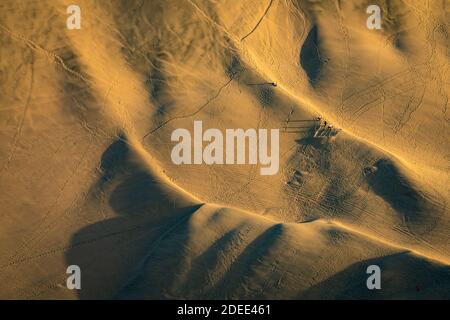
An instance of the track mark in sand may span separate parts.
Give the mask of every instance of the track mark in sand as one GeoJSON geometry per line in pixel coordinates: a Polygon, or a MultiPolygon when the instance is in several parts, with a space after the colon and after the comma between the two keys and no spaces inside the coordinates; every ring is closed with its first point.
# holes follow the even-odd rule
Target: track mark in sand
{"type": "Polygon", "coordinates": [[[112,232],[89,239],[77,242],[68,246],[60,247],[39,253],[34,255],[22,257],[22,258],[15,260],[1,266],[0,267],[0,273],[6,269],[10,267],[41,258],[59,253],[65,252],[74,248],[95,243],[99,241],[103,240],[119,235],[135,231],[139,229],[143,229],[148,226],[152,226],[154,224],[149,224],[145,225],[139,225],[123,230],[112,232]]]}
{"type": "MultiPolygon", "coordinates": [[[[40,253],[35,255],[22,258],[22,259],[11,262],[11,263],[0,266],[0,273],[4,272],[7,269],[23,263],[30,262],[36,259],[43,258],[48,256],[52,256],[58,254],[64,253],[75,248],[84,246],[96,243],[96,242],[104,240],[124,234],[134,232],[137,230],[145,230],[145,228],[153,226],[153,223],[150,223],[142,225],[139,224],[130,228],[124,230],[120,230],[108,233],[94,237],[93,238],[77,242],[70,245],[69,246],[59,247],[46,251],[40,253]]],[[[22,296],[26,299],[34,297],[35,298],[49,292],[50,291],[59,287],[61,283],[65,284],[66,277],[65,275],[60,278],[56,278],[53,283],[47,283],[42,286],[34,288],[24,292],[22,296]]]]}
{"type": "Polygon", "coordinates": [[[406,109],[403,109],[401,113],[400,118],[397,123],[393,128],[394,134],[397,134],[410,120],[412,116],[422,105],[426,90],[426,84],[422,89],[422,93],[417,98],[414,92],[411,97],[410,97],[405,108],[406,109]]]}
{"type": "MultiPolygon", "coordinates": [[[[238,188],[237,190],[226,196],[229,199],[233,199],[238,195],[242,193],[247,188],[251,185],[253,181],[257,180],[257,176],[260,165],[258,164],[255,166],[251,166],[245,183],[238,188]]],[[[259,114],[258,115],[258,120],[256,128],[256,130],[259,130],[263,121],[264,115],[264,105],[260,110],[259,114]]],[[[249,198],[249,201],[253,202],[254,198],[249,198]]]]}
{"type": "MultiPolygon", "coordinates": [[[[408,67],[408,69],[403,70],[382,79],[368,86],[361,90],[355,92],[349,95],[343,99],[344,107],[344,111],[349,111],[348,107],[358,102],[360,99],[365,97],[365,96],[374,92],[377,90],[385,88],[392,84],[393,81],[406,78],[407,76],[411,76],[411,71],[408,67]]],[[[425,63],[416,64],[416,68],[424,68],[425,63]]],[[[403,84],[411,80],[412,79],[404,81],[403,80],[403,84]]]]}
{"type": "Polygon", "coordinates": [[[331,224],[341,228],[351,233],[361,236],[366,239],[383,244],[387,246],[407,252],[428,260],[433,260],[445,265],[450,265],[450,261],[449,258],[443,257],[438,257],[435,255],[430,255],[416,249],[409,248],[393,242],[388,239],[380,237],[376,235],[370,234],[346,224],[333,219],[333,220],[326,221],[331,224]]]}
{"type": "Polygon", "coordinates": [[[442,111],[444,119],[449,123],[450,123],[450,115],[448,115],[448,100],[449,100],[447,96],[445,96],[445,102],[443,104],[442,111]]]}
{"type": "Polygon", "coordinates": [[[341,94],[340,100],[340,104],[338,107],[342,117],[344,106],[344,93],[348,85],[348,78],[351,73],[350,67],[351,61],[350,63],[351,56],[350,52],[350,48],[349,31],[345,24],[344,20],[345,21],[343,13],[342,8],[341,0],[337,0],[335,2],[338,14],[339,27],[343,35],[345,43],[345,47],[346,55],[343,59],[344,66],[345,70],[343,77],[343,88],[341,94]]]}
{"type": "MultiPolygon", "coordinates": [[[[217,284],[225,273],[229,270],[236,259],[239,255],[243,251],[251,236],[252,226],[248,225],[246,226],[239,226],[223,233],[220,237],[216,238],[206,250],[198,254],[195,254],[190,265],[190,269],[187,271],[186,276],[178,290],[187,291],[193,286],[192,279],[196,279],[195,282],[206,284],[193,296],[200,294],[205,297],[209,297],[217,284]],[[214,261],[208,266],[206,261],[214,261]]],[[[203,227],[211,231],[210,227],[209,222],[203,227]]],[[[176,282],[171,285],[176,288],[176,282]]],[[[190,296],[192,297],[192,292],[190,296]]]]}
{"type": "Polygon", "coordinates": [[[230,78],[226,83],[219,88],[215,95],[210,98],[193,112],[189,114],[181,116],[175,116],[171,118],[170,118],[163,122],[155,128],[145,134],[141,139],[142,142],[146,137],[147,137],[174,120],[188,118],[196,115],[220,95],[223,89],[229,85],[232,81],[234,79],[230,78]]]}
{"type": "MultiPolygon", "coordinates": [[[[264,257],[269,256],[271,250],[280,240],[284,231],[284,225],[281,223],[274,223],[256,236],[235,259],[228,270],[222,276],[214,288],[214,292],[227,292],[225,299],[230,299],[239,294],[239,290],[247,288],[251,288],[251,279],[256,273],[255,268],[264,264],[264,257]]],[[[218,297],[213,295],[213,296],[207,298],[214,299],[218,297]]]]}
{"type": "Polygon", "coordinates": [[[17,148],[17,144],[21,135],[26,116],[29,106],[33,89],[34,83],[34,57],[33,55],[31,59],[31,63],[30,72],[31,72],[30,79],[30,84],[28,92],[28,95],[25,103],[20,121],[17,127],[16,132],[13,139],[13,143],[8,157],[5,164],[3,166],[0,170],[0,176],[7,167],[11,161],[17,148]]]}
{"type": "Polygon", "coordinates": [[[201,16],[204,18],[214,26],[216,27],[222,31],[232,39],[237,42],[238,42],[238,38],[233,34],[229,32],[226,28],[218,23],[206,14],[194,1],[190,0],[187,1],[201,14],[201,16]]]}
{"type": "Polygon", "coordinates": [[[59,56],[49,51],[37,44],[31,40],[20,34],[15,33],[0,23],[0,30],[2,30],[6,33],[12,37],[20,40],[24,42],[28,47],[34,51],[44,54],[46,56],[55,63],[58,64],[66,71],[70,74],[77,77],[85,82],[89,85],[91,84],[91,81],[89,80],[83,75],[73,70],[66,65],[63,59],[59,56]]]}
{"type": "Polygon", "coordinates": [[[59,191],[55,199],[43,217],[40,223],[36,228],[36,231],[32,232],[28,239],[24,240],[21,245],[19,245],[15,252],[8,260],[12,261],[23,252],[26,254],[32,247],[38,241],[45,237],[50,230],[59,220],[47,222],[49,218],[52,214],[66,188],[78,170],[88,154],[89,151],[92,146],[94,141],[94,137],[92,137],[88,145],[78,161],[76,162],[75,166],[69,176],[65,181],[59,191]]]}
{"type": "Polygon", "coordinates": [[[258,27],[267,14],[271,7],[273,2],[273,0],[270,0],[268,5],[263,14],[257,23],[250,32],[243,37],[241,38],[241,42],[243,41],[253,33],[258,27]]]}
{"type": "Polygon", "coordinates": [[[163,240],[164,240],[175,231],[184,223],[186,222],[204,206],[202,202],[201,204],[197,204],[190,207],[192,210],[179,218],[166,229],[149,247],[148,253],[144,255],[128,279],[125,279],[124,284],[121,288],[117,290],[116,298],[129,286],[134,284],[142,275],[143,271],[154,254],[159,248],[163,240]]]}
{"type": "MultiPolygon", "coordinates": [[[[367,94],[371,100],[360,104],[356,105],[356,110],[351,111],[353,114],[349,120],[352,125],[364,114],[370,110],[374,107],[379,105],[391,99],[403,94],[403,92],[406,92],[414,90],[421,86],[420,84],[416,84],[413,79],[409,79],[411,80],[407,80],[399,85],[398,88],[401,92],[387,92],[383,91],[383,95],[376,94],[376,89],[368,93],[367,94]],[[406,86],[404,88],[399,86],[406,86]],[[374,94],[374,96],[371,95],[374,94]]],[[[380,86],[379,90],[384,90],[384,88],[380,86]]]]}

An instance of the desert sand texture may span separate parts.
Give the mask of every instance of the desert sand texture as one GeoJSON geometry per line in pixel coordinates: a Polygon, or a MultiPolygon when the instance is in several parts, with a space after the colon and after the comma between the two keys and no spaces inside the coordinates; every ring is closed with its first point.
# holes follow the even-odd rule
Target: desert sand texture
{"type": "Polygon", "coordinates": [[[245,0],[60,1],[2,0],[0,10],[0,298],[5,299],[365,299],[450,299],[450,211],[449,2],[444,0],[355,1],[245,0]],[[279,129],[279,171],[273,175],[260,175],[260,164],[212,165],[175,165],[171,158],[171,133],[177,128],[191,128],[197,119],[206,128],[279,129]],[[367,6],[375,3],[381,8],[382,30],[366,28],[367,6]],[[382,271],[381,290],[368,290],[366,267],[376,264],[382,271]],[[81,8],[81,29],[67,29],[67,6],[75,3],[81,8]],[[69,290],[66,286],[68,265],[81,267],[81,290],[69,290]],[[317,136],[317,117],[337,130],[334,135],[317,136]]]}

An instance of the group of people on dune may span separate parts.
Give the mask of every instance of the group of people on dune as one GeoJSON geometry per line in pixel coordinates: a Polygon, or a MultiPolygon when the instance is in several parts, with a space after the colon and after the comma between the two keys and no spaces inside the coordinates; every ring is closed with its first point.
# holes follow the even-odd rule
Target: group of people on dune
{"type": "Polygon", "coordinates": [[[299,120],[287,119],[284,126],[284,132],[289,133],[299,133],[306,132],[302,130],[309,130],[313,129],[313,137],[316,138],[329,137],[333,137],[337,135],[341,130],[340,128],[336,128],[320,116],[316,117],[317,118],[306,120],[299,120]],[[299,123],[308,123],[315,122],[315,124],[312,128],[310,125],[302,126],[288,126],[290,122],[299,123]]]}
{"type": "Polygon", "coordinates": [[[343,129],[332,127],[334,126],[330,124],[325,120],[323,120],[320,116],[315,119],[318,123],[315,127],[314,137],[331,137],[336,136],[339,132],[339,131],[343,129]]]}

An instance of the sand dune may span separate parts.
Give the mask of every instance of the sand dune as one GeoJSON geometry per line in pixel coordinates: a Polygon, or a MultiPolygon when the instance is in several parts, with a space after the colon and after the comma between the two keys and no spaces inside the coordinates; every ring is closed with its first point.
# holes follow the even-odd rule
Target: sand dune
{"type": "Polygon", "coordinates": [[[143,298],[166,299],[206,298],[219,299],[450,299],[449,133],[448,86],[449,59],[448,4],[444,1],[374,1],[382,10],[382,30],[369,30],[366,25],[368,1],[233,0],[224,2],[196,0],[77,2],[81,9],[81,30],[66,29],[68,1],[4,1],[0,5],[0,188],[0,299],[61,299],[143,298]],[[280,129],[279,172],[274,175],[260,175],[261,165],[175,165],[171,159],[171,133],[177,128],[192,128],[194,120],[202,121],[204,128],[280,129]],[[79,265],[82,271],[82,290],[70,290],[66,288],[67,265],[79,265]],[[375,264],[382,269],[382,290],[368,290],[366,267],[375,264]],[[332,127],[317,135],[318,117],[332,127]]]}

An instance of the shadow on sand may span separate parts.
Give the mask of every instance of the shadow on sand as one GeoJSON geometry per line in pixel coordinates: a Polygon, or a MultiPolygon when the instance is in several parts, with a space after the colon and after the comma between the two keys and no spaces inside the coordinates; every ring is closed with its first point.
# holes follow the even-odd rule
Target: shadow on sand
{"type": "Polygon", "coordinates": [[[125,139],[120,136],[103,154],[101,162],[101,169],[103,173],[96,186],[91,190],[93,201],[98,202],[100,195],[104,195],[108,202],[98,206],[98,210],[113,211],[118,217],[106,219],[84,227],[73,235],[70,249],[66,254],[67,265],[77,265],[81,267],[82,281],[82,288],[78,292],[80,299],[104,299],[115,297],[127,282],[134,277],[139,268],[145,261],[149,252],[163,234],[181,219],[188,217],[201,206],[172,194],[161,182],[156,180],[146,172],[136,163],[130,160],[130,153],[125,139]]]}
{"type": "Polygon", "coordinates": [[[405,252],[359,262],[352,265],[298,295],[297,299],[435,299],[450,299],[450,292],[448,289],[450,286],[450,267],[436,264],[430,261],[424,260],[405,252]],[[367,278],[371,275],[366,273],[367,267],[371,265],[378,265],[381,270],[381,290],[369,290],[366,285],[367,278]]]}

